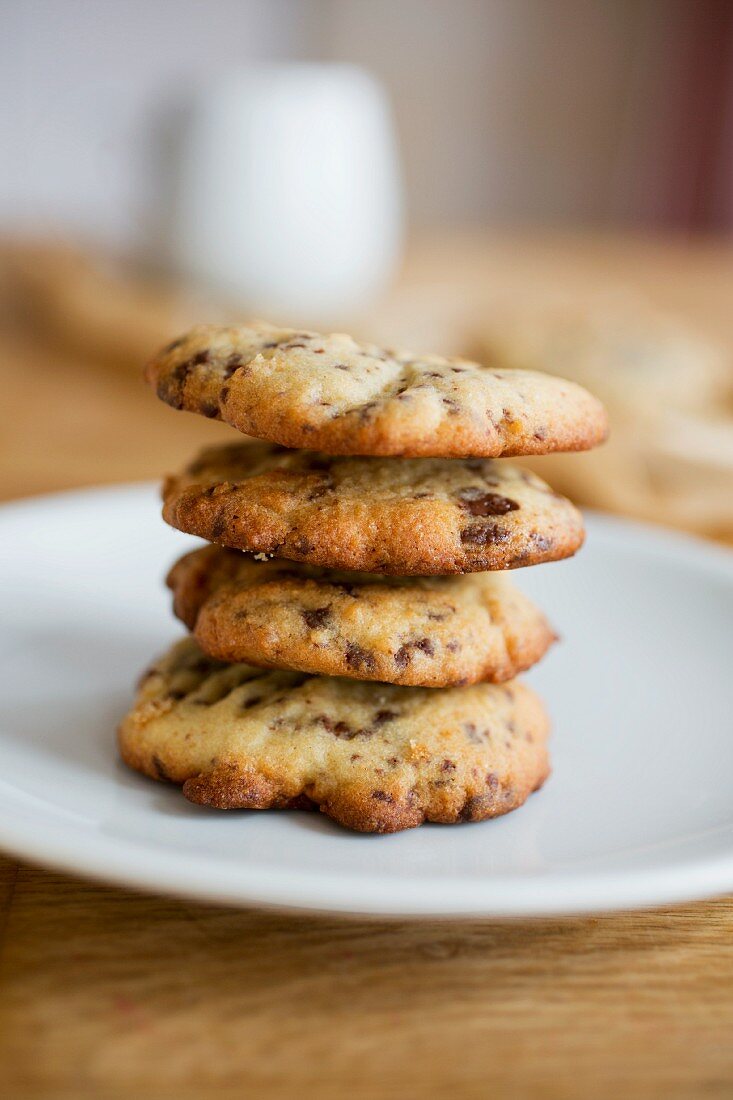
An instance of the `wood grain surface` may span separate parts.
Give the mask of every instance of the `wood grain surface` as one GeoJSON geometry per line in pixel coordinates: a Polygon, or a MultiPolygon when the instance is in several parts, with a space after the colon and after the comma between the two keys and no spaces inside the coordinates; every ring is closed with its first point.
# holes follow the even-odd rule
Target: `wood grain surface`
{"type": "MultiPolygon", "coordinates": [[[[673,909],[582,919],[523,922],[413,923],[316,918],[220,908],[100,886],[0,857],[0,1096],[27,1100],[106,1098],[350,1097],[354,1100],[390,1097],[673,1098],[733,1096],[733,900],[723,899],[673,909]]],[[[178,465],[201,441],[221,439],[228,429],[166,409],[153,400],[134,371],[50,346],[40,335],[13,328],[4,333],[0,417],[0,495],[6,498],[78,485],[156,476],[178,465]]],[[[573,240],[518,244],[512,255],[534,265],[561,257],[580,271],[622,271],[666,304],[730,340],[733,293],[733,248],[672,242],[573,240]]],[[[425,244],[412,253],[402,283],[373,324],[386,334],[410,327],[418,289],[445,286],[445,270],[460,271],[468,292],[510,247],[457,240],[425,244]]],[[[443,348],[458,340],[459,309],[431,321],[443,326],[443,348]]],[[[442,294],[449,303],[459,301],[455,283],[442,294]]]]}
{"type": "Polygon", "coordinates": [[[8,1096],[37,1097],[344,1097],[543,1097],[730,1096],[733,1077],[733,906],[725,900],[663,912],[578,920],[502,923],[472,921],[458,924],[348,921],[221,909],[91,885],[5,862],[3,952],[0,967],[0,1057],[8,1096]]]}

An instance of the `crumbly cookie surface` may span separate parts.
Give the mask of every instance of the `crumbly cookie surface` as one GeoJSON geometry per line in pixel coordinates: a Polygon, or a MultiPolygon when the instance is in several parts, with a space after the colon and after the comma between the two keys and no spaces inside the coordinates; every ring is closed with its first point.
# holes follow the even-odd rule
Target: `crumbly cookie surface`
{"type": "Polygon", "coordinates": [[[500,682],[510,679],[539,660],[555,637],[544,615],[502,573],[483,573],[449,577],[405,578],[333,571],[278,559],[261,562],[239,552],[210,545],[186,555],[173,566],[166,581],[173,592],[176,615],[192,630],[204,653],[214,658],[319,674],[415,686],[440,687],[485,681],[500,682]]]}
{"type": "Polygon", "coordinates": [[[415,355],[357,343],[341,333],[327,336],[260,324],[232,327],[200,325],[162,350],[147,367],[146,376],[160,398],[172,406],[221,419],[245,433],[286,446],[347,455],[469,457],[513,456],[584,450],[602,442],[607,432],[607,418],[601,403],[579,385],[541,372],[491,369],[467,360],[415,355]]]}
{"type": "Polygon", "coordinates": [[[178,529],[233,548],[335,568],[401,575],[434,575],[514,568],[571,556],[582,543],[584,535],[581,513],[531,472],[489,460],[394,459],[339,457],[287,450],[270,444],[243,443],[207,449],[180,475],[165,480],[163,518],[178,529]]]}
{"type": "Polygon", "coordinates": [[[394,832],[429,821],[447,823],[479,820],[503,814],[519,806],[545,779],[549,770],[547,751],[548,719],[538,699],[527,687],[515,680],[505,685],[484,684],[436,691],[309,676],[295,672],[269,672],[244,664],[223,664],[205,657],[192,638],[177,643],[143,678],[136,703],[119,728],[120,754],[129,766],[156,779],[179,783],[190,801],[224,809],[259,809],[315,806],[345,826],[364,832],[394,832]]]}

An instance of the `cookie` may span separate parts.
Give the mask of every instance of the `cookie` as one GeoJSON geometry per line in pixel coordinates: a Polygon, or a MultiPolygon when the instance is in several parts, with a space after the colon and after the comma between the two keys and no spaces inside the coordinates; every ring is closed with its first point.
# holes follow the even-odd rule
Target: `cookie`
{"type": "Polygon", "coordinates": [[[153,778],[183,785],[183,793],[190,801],[222,809],[300,808],[314,806],[347,827],[365,832],[395,832],[429,821],[445,823],[476,821],[506,813],[522,804],[548,775],[548,720],[537,697],[524,684],[478,685],[436,691],[305,675],[297,672],[265,671],[246,664],[223,664],[204,656],[194,640],[188,638],[176,644],[144,677],[135,705],[118,730],[122,758],[131,767],[153,778]]]}
{"type": "Polygon", "coordinates": [[[467,360],[415,355],[357,343],[350,337],[282,329],[261,323],[234,327],[200,325],[162,350],[148,366],[146,376],[161,398],[171,406],[221,419],[243,432],[284,446],[319,450],[330,454],[423,457],[498,457],[585,450],[603,441],[607,431],[606,415],[599,401],[578,385],[540,372],[490,369],[467,360]]]}
{"type": "Polygon", "coordinates": [[[173,566],[166,581],[174,594],[175,613],[190,628],[206,655],[225,661],[243,661],[260,666],[414,686],[439,687],[485,681],[504,682],[537,662],[555,638],[543,614],[501,573],[483,573],[455,577],[405,578],[331,571],[278,559],[260,563],[240,552],[209,546],[186,555],[173,566]]]}
{"type": "Polygon", "coordinates": [[[288,450],[269,444],[242,443],[207,449],[180,475],[168,478],[164,486],[164,519],[178,529],[233,548],[292,559],[329,568],[359,570],[404,576],[444,574],[514,568],[567,557],[576,551],[584,539],[582,518],[573,505],[528,471],[490,460],[393,459],[340,457],[288,450]]]}
{"type": "Polygon", "coordinates": [[[603,400],[616,423],[630,418],[646,439],[665,414],[674,411],[687,415],[719,416],[733,396],[728,352],[725,347],[688,328],[679,318],[659,312],[635,294],[627,296],[621,293],[597,300],[579,301],[577,295],[543,293],[537,301],[523,297],[521,306],[504,304],[500,310],[488,311],[474,343],[482,361],[507,369],[537,369],[563,376],[591,389],[603,400]]]}
{"type": "Polygon", "coordinates": [[[542,474],[574,499],[601,509],[719,537],[733,538],[733,373],[727,348],[688,328],[682,319],[662,314],[634,294],[587,301],[568,295],[553,299],[544,290],[538,299],[484,317],[474,345],[479,356],[496,366],[533,367],[541,362],[546,370],[560,373],[590,388],[604,401],[614,425],[609,444],[579,461],[573,455],[555,455],[543,461],[542,474]]]}

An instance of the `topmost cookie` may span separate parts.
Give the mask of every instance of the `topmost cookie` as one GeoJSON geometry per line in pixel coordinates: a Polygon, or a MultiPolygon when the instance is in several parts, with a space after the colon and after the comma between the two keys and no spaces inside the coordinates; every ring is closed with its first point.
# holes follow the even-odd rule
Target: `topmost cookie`
{"type": "Polygon", "coordinates": [[[146,375],[161,399],[173,406],[219,418],[245,433],[292,448],[305,448],[333,454],[423,457],[481,457],[516,456],[588,449],[604,440],[608,425],[602,403],[576,384],[543,373],[519,370],[494,370],[466,360],[414,355],[356,343],[351,337],[339,334],[325,336],[258,323],[233,327],[200,325],[162,350],[147,367],[146,375]]]}

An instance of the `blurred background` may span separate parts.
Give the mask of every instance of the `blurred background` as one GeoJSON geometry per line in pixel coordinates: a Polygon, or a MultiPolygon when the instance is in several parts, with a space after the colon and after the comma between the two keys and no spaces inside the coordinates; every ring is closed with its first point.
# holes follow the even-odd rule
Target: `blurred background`
{"type": "Polygon", "coordinates": [[[229,429],[159,407],[139,378],[146,356],[193,321],[265,318],[283,323],[344,329],[366,339],[560,373],[583,381],[610,405],[613,439],[595,454],[537,460],[540,472],[583,503],[707,534],[733,536],[733,4],[724,0],[8,0],[0,8],[1,97],[0,282],[4,393],[0,440],[0,494],[7,497],[95,482],[153,477],[180,464],[198,441],[222,439],[229,429]]]}

